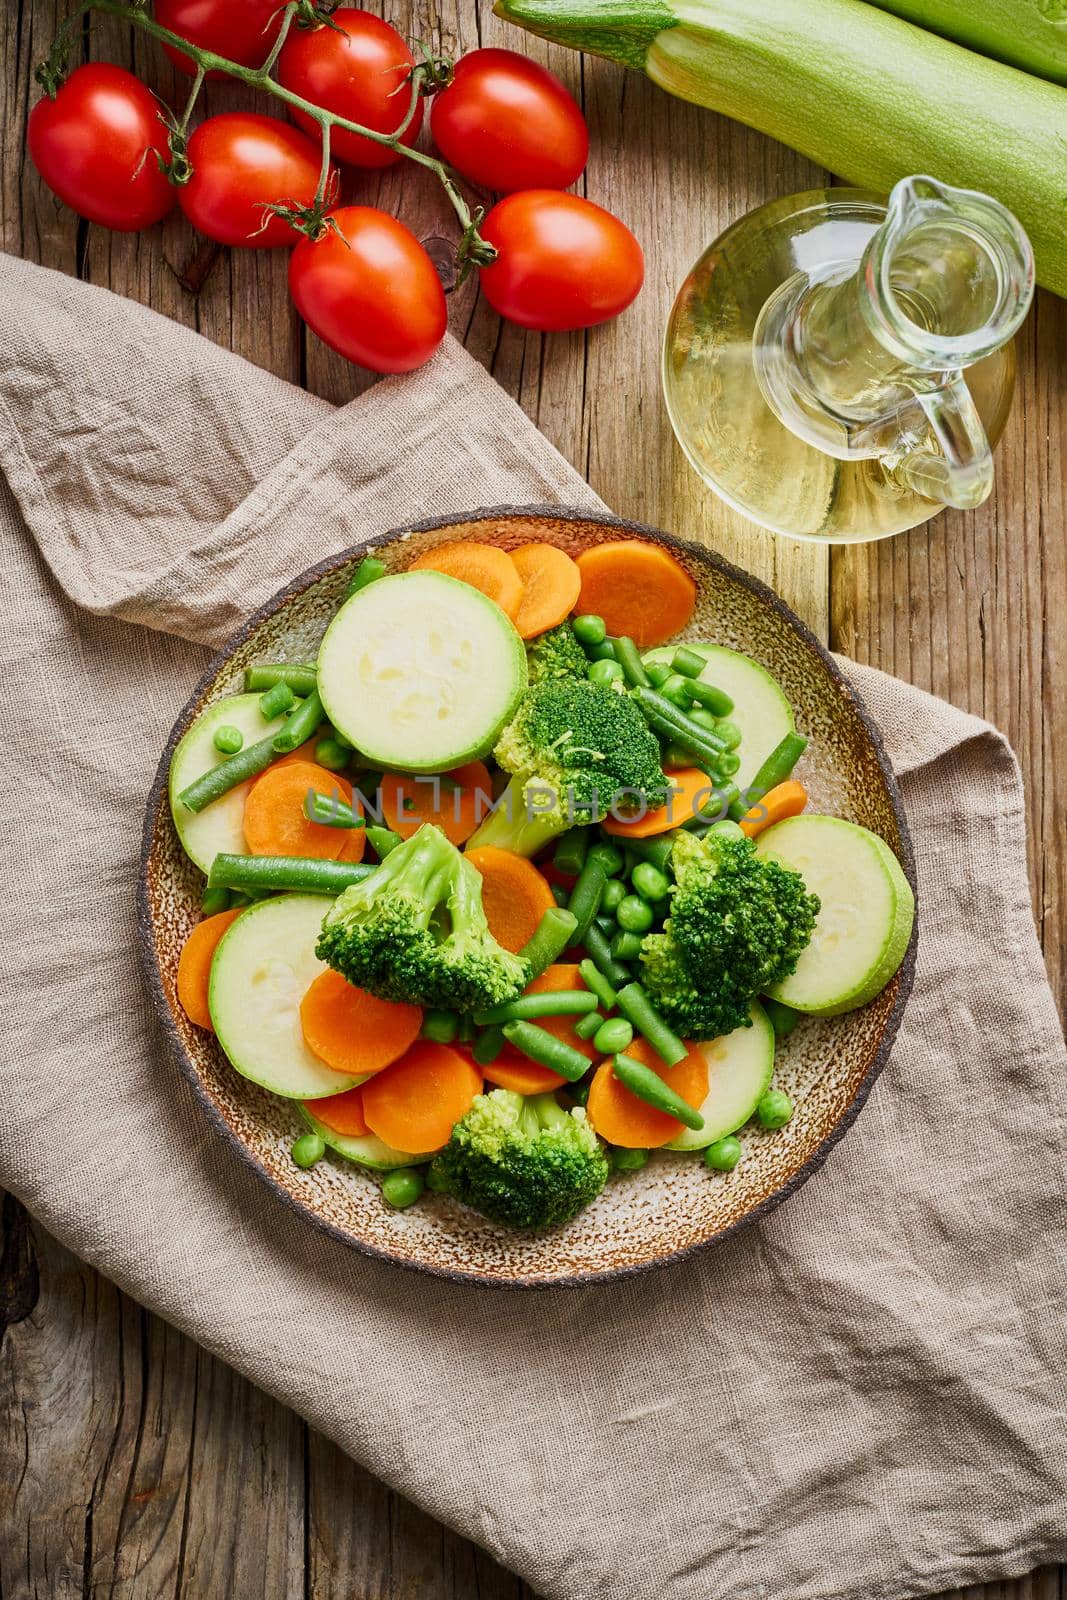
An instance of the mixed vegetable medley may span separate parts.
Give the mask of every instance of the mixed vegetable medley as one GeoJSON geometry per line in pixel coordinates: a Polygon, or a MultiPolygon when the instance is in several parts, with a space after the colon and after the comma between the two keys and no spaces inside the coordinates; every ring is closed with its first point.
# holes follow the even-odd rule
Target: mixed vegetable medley
{"type": "Polygon", "coordinates": [[[783,1129],[794,1105],[774,1080],[776,1043],[806,1014],[829,1017],[868,1003],[895,974],[911,937],[914,898],[896,857],[880,837],[844,819],[812,814],[795,769],[807,746],[780,686],[760,663],[716,643],[671,643],[693,620],[696,585],[670,551],[650,542],[623,538],[571,555],[540,541],[510,550],[470,540],[438,544],[392,575],[375,555],[363,559],[312,663],[266,663],[246,671],[244,691],[211,703],[177,745],[169,774],[172,815],[186,853],[207,875],[202,917],[180,953],[176,994],[192,1023],[214,1032],[236,1071],[292,1103],[303,1124],[291,1158],[307,1168],[330,1152],[380,1175],[383,1199],[401,1209],[434,1189],[509,1227],[558,1226],[595,1198],[611,1174],[642,1168],[653,1149],[698,1153],[711,1173],[730,1174],[742,1157],[742,1128],[783,1129]]]}

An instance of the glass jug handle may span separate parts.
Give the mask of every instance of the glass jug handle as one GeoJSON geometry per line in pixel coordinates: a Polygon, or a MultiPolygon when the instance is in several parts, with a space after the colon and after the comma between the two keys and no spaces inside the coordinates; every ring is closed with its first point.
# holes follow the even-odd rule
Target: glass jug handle
{"type": "Polygon", "coordinates": [[[941,448],[941,453],[920,449],[904,455],[894,474],[920,496],[960,509],[973,509],[982,503],[991,492],[994,477],[992,453],[981,419],[962,374],[958,371],[945,386],[915,395],[914,401],[921,409],[941,448]]]}

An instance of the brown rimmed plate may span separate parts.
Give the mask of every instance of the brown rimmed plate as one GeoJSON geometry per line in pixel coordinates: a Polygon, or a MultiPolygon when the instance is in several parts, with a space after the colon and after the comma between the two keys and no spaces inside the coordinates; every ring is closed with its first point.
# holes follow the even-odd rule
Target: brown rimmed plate
{"type": "Polygon", "coordinates": [[[258,611],[204,674],[174,726],[149,797],[144,834],[139,913],[141,947],[151,993],[172,1050],[220,1135],[279,1197],[346,1244],[400,1264],[462,1280],[514,1286],[566,1285],[598,1280],[681,1259],[769,1211],[812,1175],[855,1119],[888,1055],[914,976],[915,936],[897,975],[879,997],[857,1012],[831,1019],[805,1019],[779,1049],[776,1081],[796,1100],[795,1117],[784,1131],[745,1131],[743,1159],[732,1175],[711,1174],[697,1157],[657,1152],[644,1170],[611,1180],[597,1201],[563,1229],[527,1234],[500,1229],[449,1199],[429,1194],[411,1210],[395,1212],[383,1203],[374,1177],[331,1154],[307,1172],[293,1165],[288,1150],[300,1126],[291,1105],[255,1087],[232,1069],[212,1036],[190,1024],[176,1001],[175,980],[180,947],[199,915],[202,879],[179,846],[167,801],[167,772],[175,745],[207,703],[241,688],[243,669],[262,660],[311,660],[354,566],[371,549],[395,572],[437,542],[468,536],[510,548],[532,540],[547,541],[575,554],[597,543],[634,535],[667,545],[695,578],[700,598],[686,637],[718,642],[752,655],[773,673],[794,706],[798,726],[811,740],[799,771],[811,795],[812,809],[848,818],[875,831],[894,848],[914,889],[914,864],[902,803],[876,727],[829,655],[801,622],[768,588],[702,547],[638,525],[561,509],[503,507],[417,525],[343,553],[305,572],[258,611]]]}

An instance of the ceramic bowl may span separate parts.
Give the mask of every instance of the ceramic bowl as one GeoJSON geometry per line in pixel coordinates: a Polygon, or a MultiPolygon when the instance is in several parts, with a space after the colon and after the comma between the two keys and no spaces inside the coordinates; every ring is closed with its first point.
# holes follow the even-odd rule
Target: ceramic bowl
{"type": "Polygon", "coordinates": [[[449,1199],[428,1193],[417,1206],[398,1213],[384,1204],[374,1177],[331,1154],[307,1172],[291,1163],[289,1147],[300,1126],[292,1106],[250,1084],[232,1069],[212,1035],[191,1025],[176,1001],[175,980],[180,948],[199,914],[202,877],[183,854],[171,821],[166,788],[170,756],[180,737],[209,702],[240,689],[244,668],[260,661],[312,659],[356,563],[370,548],[395,572],[435,543],[468,536],[510,548],[531,540],[549,541],[573,554],[601,542],[636,536],[667,545],[696,580],[699,602],[685,637],[715,641],[750,654],[774,673],[794,707],[798,727],[811,741],[798,771],[810,792],[812,809],[848,818],[880,834],[896,852],[914,888],[913,858],[900,797],[877,731],[856,694],[814,636],[769,589],[704,548],[634,524],[559,509],[496,508],[391,533],[371,546],[349,550],[305,572],[257,612],[208,669],[180,715],[163,754],[147,806],[141,878],[141,942],[151,991],[172,1050],[218,1133],[279,1197],[345,1244],[399,1264],[478,1283],[533,1286],[577,1284],[677,1261],[766,1213],[817,1171],[831,1147],[850,1127],[886,1059],[913,979],[914,937],[900,971],[879,997],[858,1011],[832,1019],[805,1019],[780,1047],[776,1080],[794,1099],[797,1111],[787,1128],[770,1133],[751,1127],[742,1134],[743,1157],[732,1175],[711,1174],[698,1158],[657,1152],[642,1171],[613,1178],[595,1202],[563,1229],[528,1234],[503,1230],[449,1199]]]}

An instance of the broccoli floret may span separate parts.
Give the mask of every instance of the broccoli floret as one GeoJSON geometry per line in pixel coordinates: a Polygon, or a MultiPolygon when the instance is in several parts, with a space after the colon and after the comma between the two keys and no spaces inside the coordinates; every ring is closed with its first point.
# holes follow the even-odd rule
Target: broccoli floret
{"type": "Polygon", "coordinates": [[[807,891],[801,874],[757,855],[751,840],[713,831],[700,839],[682,830],[670,857],[675,879],[663,932],[645,938],[641,955],[644,982],[662,1016],[683,1038],[711,1039],[751,1024],[749,1006],[754,997],[795,970],[799,957],[810,940],[821,902],[807,891]]]}
{"type": "Polygon", "coordinates": [[[551,1094],[526,1097],[502,1088],[477,1097],[464,1117],[455,1125],[448,1145],[437,1155],[432,1168],[432,1183],[495,1222],[514,1227],[542,1227],[563,1224],[597,1196],[603,1187],[610,1170],[603,1150],[582,1108],[564,1112],[551,1094]]]}
{"type": "Polygon", "coordinates": [[[316,947],[317,956],[355,985],[385,999],[461,1011],[484,1010],[515,998],[527,981],[526,963],[500,946],[491,935],[483,909],[480,875],[436,826],[425,824],[401,845],[396,846],[367,878],[345,890],[326,914],[316,947]]]}
{"type": "Polygon", "coordinates": [[[527,655],[530,685],[551,679],[586,679],[589,664],[586,655],[567,622],[533,639],[527,647],[527,655]]]}
{"type": "Polygon", "coordinates": [[[575,823],[600,821],[612,808],[620,814],[641,809],[642,798],[650,809],[665,803],[670,788],[662,771],[659,745],[633,700],[625,693],[592,681],[556,678],[542,681],[528,690],[513,721],[504,729],[494,750],[495,759],[513,778],[500,802],[469,842],[475,846],[492,845],[528,857],[575,823]]]}

